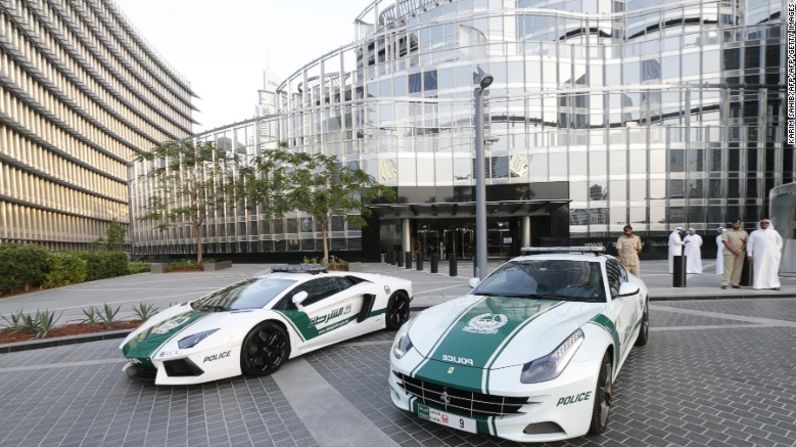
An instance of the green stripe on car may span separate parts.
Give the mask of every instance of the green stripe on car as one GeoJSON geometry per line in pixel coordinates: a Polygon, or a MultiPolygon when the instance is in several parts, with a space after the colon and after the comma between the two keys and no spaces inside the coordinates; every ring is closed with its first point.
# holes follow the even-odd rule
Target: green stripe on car
{"type": "MultiPolygon", "coordinates": [[[[464,314],[468,313],[469,310],[483,302],[483,298],[478,300],[472,304],[461,311],[452,321],[446,329],[434,344],[429,352],[433,353],[439,345],[446,337],[454,327],[464,314]]],[[[410,376],[415,377],[419,370],[423,367],[425,363],[429,361],[430,355],[429,358],[425,358],[411,371],[410,376]]]]}
{"type": "Polygon", "coordinates": [[[543,314],[565,303],[561,301],[559,302],[555,302],[551,305],[543,308],[534,315],[527,319],[518,326],[512,332],[495,351],[490,359],[487,363],[483,376],[482,388],[484,393],[489,393],[489,384],[491,373],[491,369],[497,359],[516,335],[518,333],[529,324],[543,314]]]}
{"type": "Polygon", "coordinates": [[[510,297],[486,297],[458,317],[450,328],[440,339],[430,353],[429,360],[415,374],[422,379],[434,382],[448,384],[471,391],[482,392],[485,373],[505,347],[523,327],[545,312],[561,304],[561,301],[529,299],[510,297]]]}
{"type": "Polygon", "coordinates": [[[611,336],[613,340],[614,344],[614,365],[618,364],[620,353],[620,343],[619,336],[614,323],[612,320],[603,314],[598,314],[588,322],[597,325],[607,331],[611,336]]]}
{"type": "Polygon", "coordinates": [[[124,356],[129,358],[148,359],[152,357],[156,351],[184,329],[199,320],[211,314],[209,313],[200,311],[192,310],[185,313],[177,315],[157,324],[136,336],[123,346],[123,352],[124,356]]]}

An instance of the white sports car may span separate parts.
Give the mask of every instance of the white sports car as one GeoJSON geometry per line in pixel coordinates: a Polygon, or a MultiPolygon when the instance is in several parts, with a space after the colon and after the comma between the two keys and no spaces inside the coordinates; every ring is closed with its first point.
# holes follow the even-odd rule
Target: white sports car
{"type": "Polygon", "coordinates": [[[598,249],[573,248],[543,249],[548,253],[518,257],[503,265],[482,281],[472,280],[470,294],[423,311],[399,329],[392,347],[389,383],[392,401],[397,407],[439,424],[474,433],[481,433],[521,442],[546,442],[605,432],[608,422],[613,394],[612,384],[633,346],[647,344],[649,323],[648,292],[642,280],[627,272],[616,258],[600,254],[598,249]]]}
{"type": "Polygon", "coordinates": [[[408,320],[412,295],[411,281],[381,275],[346,272],[327,273],[324,269],[302,266],[283,266],[264,276],[249,278],[199,299],[163,310],[127,336],[120,346],[128,362],[123,369],[132,377],[153,378],[158,385],[182,385],[202,383],[243,374],[253,376],[270,374],[278,369],[285,360],[344,340],[382,329],[397,329],[408,320]]]}

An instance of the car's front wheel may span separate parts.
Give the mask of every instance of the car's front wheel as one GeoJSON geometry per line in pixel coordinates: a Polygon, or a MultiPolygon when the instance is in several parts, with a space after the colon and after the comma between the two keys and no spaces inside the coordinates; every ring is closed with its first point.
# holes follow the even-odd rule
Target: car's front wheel
{"type": "Polygon", "coordinates": [[[410,311],[410,301],[408,297],[404,292],[399,291],[396,292],[389,298],[386,311],[386,328],[390,330],[397,330],[409,319],[410,311]]]}
{"type": "Polygon", "coordinates": [[[606,352],[600,366],[596,388],[589,434],[596,435],[604,433],[606,431],[610,415],[612,394],[613,390],[612,375],[612,362],[610,356],[610,352],[606,352]]]}
{"type": "Polygon", "coordinates": [[[288,333],[279,325],[272,322],[263,322],[254,327],[247,335],[242,344],[240,361],[242,373],[247,376],[263,376],[276,372],[288,357],[290,351],[288,333]]]}
{"type": "Polygon", "coordinates": [[[640,327],[638,336],[635,343],[636,346],[644,346],[647,344],[649,337],[649,304],[647,298],[642,316],[642,319],[640,327]]]}

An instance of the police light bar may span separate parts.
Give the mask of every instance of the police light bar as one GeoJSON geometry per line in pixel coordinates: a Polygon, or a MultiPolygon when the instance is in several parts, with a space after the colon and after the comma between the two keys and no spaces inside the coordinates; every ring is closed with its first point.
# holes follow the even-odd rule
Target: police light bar
{"type": "Polygon", "coordinates": [[[521,247],[521,255],[545,254],[556,253],[592,253],[596,255],[605,253],[606,249],[602,246],[571,246],[567,247],[561,246],[555,247],[521,247]]]}
{"type": "Polygon", "coordinates": [[[287,264],[283,265],[278,265],[271,268],[271,273],[308,273],[310,274],[327,273],[328,271],[326,267],[320,264],[287,264]]]}

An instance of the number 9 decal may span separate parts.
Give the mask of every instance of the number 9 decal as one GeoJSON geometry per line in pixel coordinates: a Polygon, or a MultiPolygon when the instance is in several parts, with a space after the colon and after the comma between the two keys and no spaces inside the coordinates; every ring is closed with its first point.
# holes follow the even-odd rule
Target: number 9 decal
{"type": "Polygon", "coordinates": [[[459,421],[460,428],[462,428],[463,429],[465,425],[464,421],[461,417],[459,421]]]}

